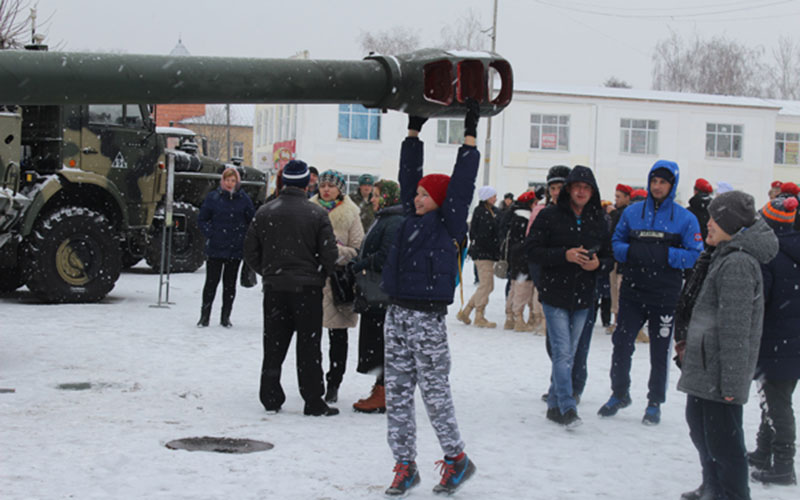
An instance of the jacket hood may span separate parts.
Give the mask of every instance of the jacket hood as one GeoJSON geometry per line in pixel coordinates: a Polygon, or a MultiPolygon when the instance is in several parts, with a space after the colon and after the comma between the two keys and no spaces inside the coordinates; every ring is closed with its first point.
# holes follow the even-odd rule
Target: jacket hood
{"type": "Polygon", "coordinates": [[[689,201],[689,206],[694,209],[707,209],[709,204],[712,200],[712,198],[709,194],[701,192],[691,197],[689,201]]]}
{"type": "Polygon", "coordinates": [[[679,168],[676,162],[665,160],[658,160],[652,166],[648,175],[647,190],[648,198],[652,198],[650,191],[650,182],[653,176],[654,171],[660,168],[665,168],[671,171],[674,176],[675,180],[667,197],[667,199],[674,200],[679,180],[679,168]]]}
{"type": "Polygon", "coordinates": [[[800,233],[789,228],[784,229],[782,228],[775,231],[779,242],[780,251],[789,257],[800,268],[800,233]]]}
{"type": "Polygon", "coordinates": [[[595,178],[591,169],[581,165],[576,165],[570,172],[564,186],[561,190],[558,198],[557,203],[561,208],[571,210],[570,205],[570,197],[567,188],[570,184],[577,182],[583,182],[592,186],[593,190],[592,196],[586,206],[591,212],[602,213],[602,206],[599,191],[595,178]]]}
{"type": "Polygon", "coordinates": [[[774,232],[764,220],[759,217],[754,224],[737,232],[730,241],[724,242],[718,245],[714,255],[719,256],[738,251],[743,251],[751,255],[762,264],[766,264],[770,261],[777,255],[779,247],[778,239],[774,232]]]}

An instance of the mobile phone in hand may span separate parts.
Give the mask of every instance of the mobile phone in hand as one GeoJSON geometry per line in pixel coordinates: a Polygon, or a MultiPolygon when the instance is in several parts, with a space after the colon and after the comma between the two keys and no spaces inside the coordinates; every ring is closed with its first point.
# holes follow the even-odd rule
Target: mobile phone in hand
{"type": "Polygon", "coordinates": [[[593,259],[596,253],[596,250],[594,249],[591,249],[583,251],[588,259],[591,260],[593,259]]]}

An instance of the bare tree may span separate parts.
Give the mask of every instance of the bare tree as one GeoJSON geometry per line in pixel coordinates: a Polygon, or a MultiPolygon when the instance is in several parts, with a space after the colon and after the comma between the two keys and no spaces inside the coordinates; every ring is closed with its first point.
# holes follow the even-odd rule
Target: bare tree
{"type": "Polygon", "coordinates": [[[778,47],[772,50],[773,59],[773,64],[770,69],[769,77],[770,81],[770,86],[768,90],[768,95],[775,98],[791,100],[800,100],[800,43],[796,43],[789,37],[783,36],[779,38],[778,47]]]}
{"type": "Polygon", "coordinates": [[[30,28],[29,22],[30,18],[29,10],[30,6],[30,1],[26,0],[0,0],[0,49],[4,49],[21,48],[26,42],[22,40],[24,35],[30,28]]]}
{"type": "Polygon", "coordinates": [[[750,48],[720,35],[707,40],[701,40],[696,34],[692,41],[686,43],[673,31],[669,37],[658,42],[653,53],[653,89],[725,95],[756,96],[765,94],[763,76],[769,70],[762,60],[763,48],[750,48]]]}
{"type": "Polygon", "coordinates": [[[629,89],[633,87],[623,80],[617,78],[611,75],[603,84],[604,87],[615,88],[625,88],[629,89]]]}
{"type": "Polygon", "coordinates": [[[399,54],[411,52],[420,47],[420,39],[417,32],[408,28],[400,26],[394,26],[388,30],[376,32],[362,32],[358,38],[360,44],[363,51],[367,53],[373,52],[384,54],[399,54]]]}
{"type": "Polygon", "coordinates": [[[447,49],[485,50],[489,47],[491,32],[491,26],[484,28],[480,17],[471,8],[467,12],[460,17],[451,25],[444,26],[441,31],[441,47],[447,49]]]}

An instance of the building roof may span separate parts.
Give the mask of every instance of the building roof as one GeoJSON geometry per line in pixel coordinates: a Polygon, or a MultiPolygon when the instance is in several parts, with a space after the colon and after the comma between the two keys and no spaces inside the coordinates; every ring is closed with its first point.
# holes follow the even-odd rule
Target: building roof
{"type": "MultiPolygon", "coordinates": [[[[226,121],[226,113],[224,104],[210,104],[206,106],[206,115],[193,117],[184,119],[179,122],[182,125],[190,125],[194,124],[201,125],[225,125],[226,121]]],[[[254,122],[254,112],[255,106],[251,104],[232,104],[230,116],[232,126],[247,127],[252,127],[254,122]]]]}
{"type": "Polygon", "coordinates": [[[784,103],[793,103],[800,115],[800,102],[790,101],[780,101],[753,97],[731,96],[649,90],[602,87],[583,87],[541,83],[533,84],[515,82],[513,92],[527,94],[543,94],[576,97],[590,97],[602,99],[614,99],[706,105],[776,109],[781,111],[788,105],[784,103]]]}
{"type": "Polygon", "coordinates": [[[177,45],[172,49],[169,55],[172,56],[187,56],[191,55],[187,48],[183,45],[181,39],[179,38],[177,45]]]}

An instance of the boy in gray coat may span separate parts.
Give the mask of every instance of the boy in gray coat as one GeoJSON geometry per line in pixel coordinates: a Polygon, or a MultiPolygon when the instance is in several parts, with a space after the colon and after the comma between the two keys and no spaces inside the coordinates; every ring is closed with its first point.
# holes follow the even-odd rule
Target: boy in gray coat
{"type": "Polygon", "coordinates": [[[703,480],[699,489],[682,494],[682,499],[699,500],[721,498],[732,500],[749,499],[748,468],[742,425],[742,407],[746,403],[758,356],[764,312],[762,275],[760,265],[773,259],[778,252],[778,242],[774,233],[762,219],[756,219],[753,197],[740,191],[732,191],[720,195],[711,202],[706,244],[717,247],[691,315],[678,390],[687,393],[686,419],[690,430],[690,436],[699,454],[703,480]]]}

